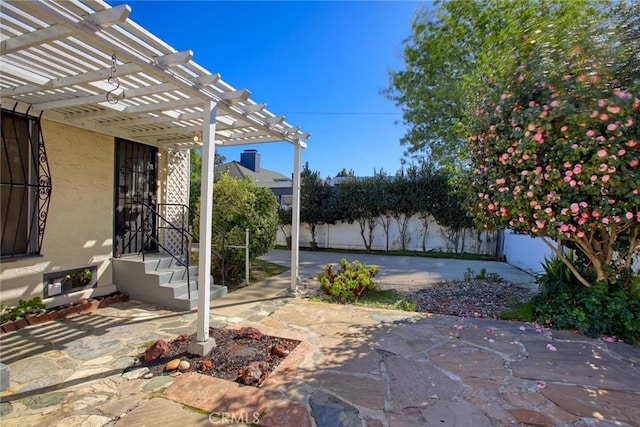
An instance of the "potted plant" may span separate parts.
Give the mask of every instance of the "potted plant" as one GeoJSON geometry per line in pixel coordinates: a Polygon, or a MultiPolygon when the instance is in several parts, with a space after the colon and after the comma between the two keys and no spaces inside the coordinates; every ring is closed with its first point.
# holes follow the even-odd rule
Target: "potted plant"
{"type": "Polygon", "coordinates": [[[65,276],[65,282],[69,285],[71,289],[84,287],[88,285],[92,282],[93,277],[93,273],[90,268],[86,268],[81,270],[70,273],[65,276]]]}

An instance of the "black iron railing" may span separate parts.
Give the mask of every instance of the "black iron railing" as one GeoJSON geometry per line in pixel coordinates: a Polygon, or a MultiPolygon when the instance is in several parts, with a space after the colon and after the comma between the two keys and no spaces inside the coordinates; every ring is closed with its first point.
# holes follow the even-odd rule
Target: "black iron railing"
{"type": "Polygon", "coordinates": [[[170,256],[181,266],[185,267],[186,271],[186,277],[189,300],[191,296],[190,265],[190,252],[191,240],[196,238],[188,229],[189,219],[189,212],[193,212],[188,206],[179,204],[158,204],[156,209],[150,205],[143,203],[139,203],[143,211],[141,216],[142,220],[136,234],[142,234],[144,241],[139,252],[141,254],[144,262],[145,257],[145,253],[149,252],[149,248],[158,249],[170,256]],[[178,239],[180,243],[178,249],[170,248],[165,239],[164,243],[159,239],[159,230],[163,230],[166,238],[167,233],[173,233],[178,235],[178,239]],[[180,213],[179,224],[175,224],[167,218],[166,207],[171,207],[180,208],[180,213]],[[165,207],[165,215],[159,212],[160,207],[165,207]]]}

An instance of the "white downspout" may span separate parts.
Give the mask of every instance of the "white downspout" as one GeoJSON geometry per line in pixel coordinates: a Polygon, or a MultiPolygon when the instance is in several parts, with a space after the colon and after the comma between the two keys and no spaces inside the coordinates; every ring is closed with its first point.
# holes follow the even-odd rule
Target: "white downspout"
{"type": "Polygon", "coordinates": [[[294,157],[292,207],[291,238],[291,283],[290,288],[292,291],[296,291],[299,283],[299,242],[300,220],[300,175],[301,153],[301,147],[298,141],[294,146],[294,157]]]}

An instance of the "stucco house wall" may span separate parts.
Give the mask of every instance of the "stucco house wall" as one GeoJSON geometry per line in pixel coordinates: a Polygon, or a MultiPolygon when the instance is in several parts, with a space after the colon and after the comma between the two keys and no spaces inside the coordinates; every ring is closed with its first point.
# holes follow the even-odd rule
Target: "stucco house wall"
{"type": "Polygon", "coordinates": [[[111,261],[113,244],[114,176],[114,141],[112,137],[49,121],[42,120],[41,124],[52,180],[52,190],[45,232],[40,256],[4,261],[0,262],[0,300],[5,304],[15,304],[18,299],[28,299],[43,295],[43,274],[91,266],[97,267],[97,287],[51,298],[44,301],[50,307],[84,297],[104,295],[117,290],[113,284],[111,261]]]}

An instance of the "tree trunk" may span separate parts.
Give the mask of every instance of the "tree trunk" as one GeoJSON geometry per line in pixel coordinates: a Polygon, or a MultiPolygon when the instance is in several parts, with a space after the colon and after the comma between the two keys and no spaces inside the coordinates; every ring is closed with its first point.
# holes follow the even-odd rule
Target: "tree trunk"
{"type": "Polygon", "coordinates": [[[316,224],[310,224],[310,228],[312,240],[311,243],[311,248],[312,250],[316,250],[318,247],[316,239],[316,224]]]}

